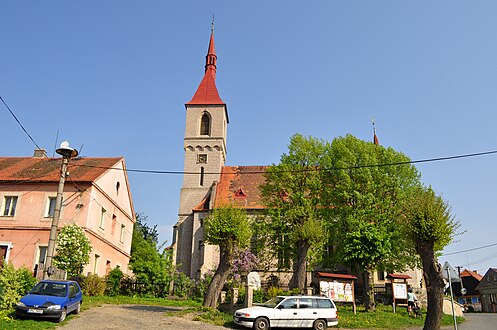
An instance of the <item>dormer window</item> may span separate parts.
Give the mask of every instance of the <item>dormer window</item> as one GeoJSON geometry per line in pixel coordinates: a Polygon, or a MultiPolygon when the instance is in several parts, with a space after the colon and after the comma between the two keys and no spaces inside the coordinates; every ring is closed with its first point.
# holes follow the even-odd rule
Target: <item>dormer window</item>
{"type": "Polygon", "coordinates": [[[210,115],[206,112],[204,112],[201,119],[200,135],[210,135],[210,131],[211,121],[210,115]]]}
{"type": "Polygon", "coordinates": [[[246,195],[242,189],[241,187],[240,189],[238,189],[235,193],[235,197],[246,197],[246,195]]]}

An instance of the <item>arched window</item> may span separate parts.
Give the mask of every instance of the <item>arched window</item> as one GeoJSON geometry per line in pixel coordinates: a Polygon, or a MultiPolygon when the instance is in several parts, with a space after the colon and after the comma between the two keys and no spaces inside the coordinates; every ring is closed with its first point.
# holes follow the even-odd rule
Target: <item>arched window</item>
{"type": "Polygon", "coordinates": [[[201,120],[200,135],[210,135],[211,118],[207,112],[204,112],[204,113],[202,116],[201,120]]]}

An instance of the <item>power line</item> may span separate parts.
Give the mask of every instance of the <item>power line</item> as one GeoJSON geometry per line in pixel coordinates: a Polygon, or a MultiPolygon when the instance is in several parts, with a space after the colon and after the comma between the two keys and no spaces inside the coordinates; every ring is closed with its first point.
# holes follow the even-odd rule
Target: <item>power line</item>
{"type": "Polygon", "coordinates": [[[16,121],[22,129],[27,135],[35,145],[38,149],[41,149],[31,136],[23,126],[21,123],[10,108],[6,103],[2,97],[0,95],[0,99],[5,106],[16,121]]]}
{"type": "MultiPolygon", "coordinates": [[[[351,170],[355,169],[379,167],[395,166],[433,162],[466,158],[488,155],[497,154],[497,150],[496,150],[474,153],[443,157],[432,158],[417,160],[412,160],[400,162],[378,164],[362,165],[357,165],[345,167],[336,167],[326,168],[312,167],[301,169],[277,171],[282,173],[289,172],[327,171],[351,170]]],[[[154,174],[190,175],[198,175],[198,172],[172,171],[138,169],[126,169],[127,172],[154,174]]],[[[70,166],[89,167],[116,170],[123,170],[125,169],[119,168],[79,164],[71,163],[70,166]]],[[[258,174],[263,174],[267,171],[249,171],[238,173],[239,175],[258,174]]],[[[217,175],[222,173],[216,172],[204,172],[204,174],[217,175]]]]}
{"type": "Polygon", "coordinates": [[[459,251],[445,254],[444,254],[440,256],[444,256],[442,257],[453,255],[462,253],[469,252],[486,248],[490,247],[497,246],[497,243],[492,243],[494,244],[491,244],[479,247],[459,251]]]}

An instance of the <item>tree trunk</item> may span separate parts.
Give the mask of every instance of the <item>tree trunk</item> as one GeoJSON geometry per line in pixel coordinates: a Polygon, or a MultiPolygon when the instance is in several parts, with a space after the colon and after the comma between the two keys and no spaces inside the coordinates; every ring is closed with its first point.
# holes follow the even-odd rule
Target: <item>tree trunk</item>
{"type": "Polygon", "coordinates": [[[305,288],[306,274],[306,259],[310,244],[306,241],[300,239],[297,243],[297,255],[294,264],[292,279],[290,281],[290,289],[298,288],[302,294],[305,288]]]}
{"type": "Polygon", "coordinates": [[[375,310],[374,289],[374,280],[372,271],[368,269],[367,269],[363,271],[364,293],[363,295],[364,299],[364,304],[366,312],[374,312],[375,310]]]}
{"type": "Polygon", "coordinates": [[[218,299],[225,282],[229,274],[230,266],[230,256],[228,250],[220,247],[221,251],[220,260],[218,267],[214,275],[204,298],[203,306],[206,307],[217,308],[218,299]]]}
{"type": "Polygon", "coordinates": [[[417,253],[421,256],[423,268],[423,275],[426,283],[427,295],[427,311],[426,318],[423,330],[435,330],[440,329],[442,313],[443,313],[443,299],[444,283],[442,271],[442,268],[435,257],[434,246],[433,242],[425,241],[420,241],[417,246],[417,253]]]}

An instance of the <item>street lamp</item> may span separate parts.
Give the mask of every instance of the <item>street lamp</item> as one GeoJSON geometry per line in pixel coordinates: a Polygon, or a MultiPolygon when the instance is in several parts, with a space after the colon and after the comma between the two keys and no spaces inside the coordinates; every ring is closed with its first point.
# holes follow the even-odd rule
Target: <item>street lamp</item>
{"type": "Polygon", "coordinates": [[[57,194],[55,208],[52,220],[48,247],[47,250],[47,255],[43,273],[43,279],[47,279],[54,273],[54,269],[52,266],[52,261],[54,253],[57,234],[58,225],[62,204],[64,185],[67,174],[67,168],[70,158],[78,156],[78,151],[75,149],[69,147],[69,143],[65,141],[61,143],[60,148],[56,149],[56,152],[63,157],[59,184],[57,194]]]}

